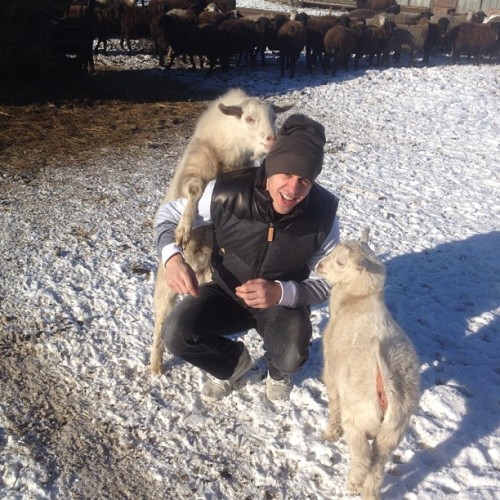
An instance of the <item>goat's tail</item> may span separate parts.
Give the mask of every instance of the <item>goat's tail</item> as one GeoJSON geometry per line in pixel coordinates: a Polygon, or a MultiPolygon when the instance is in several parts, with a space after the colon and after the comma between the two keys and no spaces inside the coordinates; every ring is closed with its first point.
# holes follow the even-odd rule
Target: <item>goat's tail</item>
{"type": "Polygon", "coordinates": [[[410,417],[415,410],[418,403],[420,390],[419,383],[419,368],[418,359],[412,345],[404,339],[393,338],[374,340],[374,351],[377,363],[376,389],[379,405],[385,421],[392,427],[396,429],[406,428],[410,417]]]}

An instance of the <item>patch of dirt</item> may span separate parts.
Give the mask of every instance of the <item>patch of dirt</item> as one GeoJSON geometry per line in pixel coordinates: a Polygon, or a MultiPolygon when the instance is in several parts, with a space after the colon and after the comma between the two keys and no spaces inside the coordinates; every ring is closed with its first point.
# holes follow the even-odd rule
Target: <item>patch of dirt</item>
{"type": "Polygon", "coordinates": [[[141,491],[145,498],[155,498],[157,483],[148,484],[146,464],[141,459],[140,442],[131,434],[127,443],[115,430],[110,422],[102,421],[92,415],[92,401],[95,396],[80,382],[65,380],[57,366],[53,366],[39,360],[32,350],[32,346],[28,345],[24,348],[18,349],[15,354],[5,357],[0,365],[0,389],[5,414],[10,423],[10,431],[28,445],[33,459],[45,467],[44,486],[49,492],[57,478],[64,478],[64,482],[75,498],[133,498],[137,489],[137,478],[141,477],[141,491]],[[43,384],[40,378],[43,373],[43,384]]]}
{"type": "Polygon", "coordinates": [[[0,96],[0,173],[26,175],[51,165],[79,165],[99,154],[99,148],[129,149],[133,146],[161,147],[175,128],[175,134],[191,134],[197,118],[205,108],[206,101],[215,96],[190,92],[189,86],[177,86],[153,82],[149,71],[111,70],[85,76],[80,82],[66,82],[51,88],[16,88],[4,89],[0,96]]]}

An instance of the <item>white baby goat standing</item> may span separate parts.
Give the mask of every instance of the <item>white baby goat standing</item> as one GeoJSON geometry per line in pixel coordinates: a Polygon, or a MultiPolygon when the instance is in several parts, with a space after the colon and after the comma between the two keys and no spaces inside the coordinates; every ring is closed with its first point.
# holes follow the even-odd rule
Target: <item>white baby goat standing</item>
{"type": "Polygon", "coordinates": [[[368,228],[359,242],[350,241],[337,246],[333,252],[319,263],[316,270],[333,284],[330,300],[330,318],[323,335],[324,367],[323,375],[329,401],[329,421],[324,434],[326,439],[337,440],[344,434],[349,450],[351,463],[347,484],[348,490],[361,494],[364,500],[380,499],[380,491],[384,476],[384,467],[390,455],[402,439],[419,399],[419,359],[410,340],[395,321],[386,307],[384,299],[385,268],[368,246],[368,228]]]}
{"type": "MultiPolygon", "coordinates": [[[[207,281],[210,277],[210,257],[212,246],[212,236],[209,228],[203,227],[192,230],[192,223],[195,217],[197,204],[208,182],[222,173],[253,166],[269,152],[276,138],[275,122],[277,115],[290,109],[294,104],[280,106],[255,98],[251,98],[243,90],[235,88],[230,90],[212,102],[205,112],[200,116],[193,135],[175,172],[164,199],[164,203],[180,198],[187,198],[187,203],[175,233],[176,243],[184,247],[184,257],[194,270],[200,283],[207,281]]],[[[167,287],[164,267],[160,263],[156,278],[154,297],[155,327],[149,367],[153,373],[161,373],[164,348],[162,336],[163,325],[167,316],[175,305],[177,294],[167,287]]]]}

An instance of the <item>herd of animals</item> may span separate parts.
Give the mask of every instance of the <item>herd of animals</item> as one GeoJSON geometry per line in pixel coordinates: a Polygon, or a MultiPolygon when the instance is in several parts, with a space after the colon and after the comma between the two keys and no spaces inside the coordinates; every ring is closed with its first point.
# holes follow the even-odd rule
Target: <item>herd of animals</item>
{"type": "Polygon", "coordinates": [[[487,16],[483,11],[435,16],[429,8],[416,13],[404,13],[395,0],[357,0],[357,9],[339,14],[311,15],[292,9],[288,14],[263,11],[256,13],[241,13],[249,9],[237,9],[236,0],[150,0],[144,6],[135,0],[95,0],[89,13],[90,2],[75,0],[62,18],[58,20],[60,27],[68,26],[74,31],[76,26],[85,22],[90,26],[81,62],[84,69],[94,71],[93,54],[107,51],[107,39],[120,36],[120,47],[130,55],[133,49],[131,40],[149,39],[161,66],[171,67],[178,56],[190,61],[193,68],[208,66],[208,73],[219,67],[221,71],[228,71],[231,64],[266,65],[266,53],[275,52],[279,54],[281,76],[294,77],[299,56],[304,52],[308,72],[317,69],[334,75],[339,67],[346,69],[351,64],[357,69],[361,60],[365,59],[367,65],[390,65],[408,57],[400,63],[414,65],[416,57],[422,56],[422,62],[426,65],[433,54],[447,53],[455,64],[464,56],[477,62],[488,61],[499,56],[500,48],[500,15],[487,16]]]}

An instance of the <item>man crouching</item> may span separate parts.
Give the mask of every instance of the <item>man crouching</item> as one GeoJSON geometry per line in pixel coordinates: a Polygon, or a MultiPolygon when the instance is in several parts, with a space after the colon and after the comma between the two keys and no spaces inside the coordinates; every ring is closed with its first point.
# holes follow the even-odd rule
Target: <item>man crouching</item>
{"type": "Polygon", "coordinates": [[[201,393],[203,401],[215,402],[230,394],[236,382],[251,368],[252,360],[243,342],[227,338],[233,334],[254,328],[262,338],[268,369],[266,396],[273,401],[287,399],[292,389],[291,374],[299,370],[308,358],[309,344],[312,334],[310,306],[327,300],[330,284],[313,271],[319,260],[332,251],[339,240],[339,227],[336,213],[339,199],[315,182],[322,169],[325,140],[324,126],[302,114],[293,114],[285,121],[271,150],[259,168],[250,168],[224,174],[208,184],[198,204],[194,228],[211,225],[214,241],[212,253],[212,281],[200,285],[193,270],[184,260],[181,248],[175,245],[175,228],[183,209],[183,200],[176,200],[159,207],[156,223],[157,248],[166,269],[167,285],[176,292],[188,295],[176,305],[164,323],[163,338],[167,350],[209,374],[201,393]]]}

